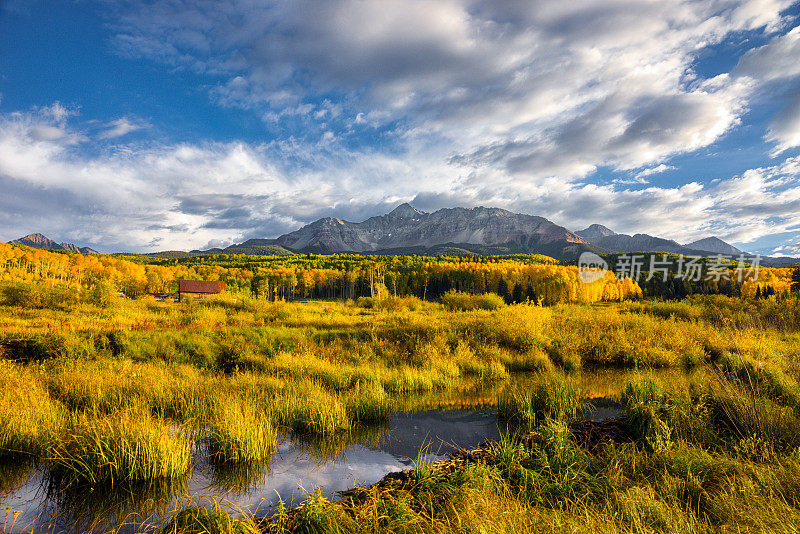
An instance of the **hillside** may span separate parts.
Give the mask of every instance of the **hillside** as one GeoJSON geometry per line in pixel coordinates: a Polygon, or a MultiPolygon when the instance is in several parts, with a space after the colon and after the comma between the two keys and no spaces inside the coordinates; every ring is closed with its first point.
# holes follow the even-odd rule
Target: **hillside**
{"type": "Polygon", "coordinates": [[[716,237],[710,237],[692,242],[684,245],[686,248],[706,251],[719,254],[735,256],[743,253],[741,250],[727,243],[716,237]]]}

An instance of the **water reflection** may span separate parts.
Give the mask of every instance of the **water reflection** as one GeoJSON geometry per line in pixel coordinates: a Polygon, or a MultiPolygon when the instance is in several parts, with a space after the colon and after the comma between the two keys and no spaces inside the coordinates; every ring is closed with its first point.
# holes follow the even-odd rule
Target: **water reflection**
{"type": "Polygon", "coordinates": [[[36,466],[35,458],[27,456],[18,456],[14,456],[0,457],[0,495],[13,492],[24,486],[33,474],[36,466]]]}
{"type": "Polygon", "coordinates": [[[43,533],[70,532],[132,532],[153,531],[168,518],[171,511],[180,508],[188,501],[199,502],[206,496],[236,504],[239,509],[254,514],[269,514],[281,499],[288,507],[301,502],[318,487],[328,497],[357,485],[374,483],[389,472],[405,469],[412,465],[421,449],[425,448],[432,457],[437,458],[458,447],[473,447],[488,439],[496,439],[499,435],[494,411],[489,410],[429,410],[420,412],[403,412],[392,415],[386,424],[357,428],[349,432],[318,438],[281,435],[274,455],[269,463],[249,463],[217,464],[206,461],[202,450],[198,450],[196,463],[185,479],[171,483],[151,484],[125,488],[96,488],[60,485],[58,481],[47,477],[43,468],[26,480],[8,486],[0,498],[0,505],[22,511],[14,531],[43,533]]]}
{"type": "Polygon", "coordinates": [[[39,517],[40,523],[52,525],[66,532],[99,532],[120,531],[126,528],[139,530],[149,523],[153,525],[161,524],[164,512],[168,510],[176,495],[186,493],[186,480],[161,480],[153,482],[129,485],[122,487],[92,487],[80,485],[65,486],[52,479],[48,481],[45,505],[39,517]]]}
{"type": "Polygon", "coordinates": [[[387,473],[408,468],[417,459],[421,449],[425,449],[430,458],[439,458],[455,448],[475,446],[486,440],[499,438],[495,414],[492,410],[432,410],[421,412],[393,414],[385,425],[361,427],[347,433],[315,438],[282,435],[279,440],[276,452],[268,468],[265,468],[258,483],[253,484],[250,480],[241,486],[219,484],[218,474],[213,470],[197,470],[189,483],[189,493],[196,495],[216,494],[236,503],[249,513],[264,515],[271,512],[280,499],[289,506],[303,501],[307,494],[319,488],[325,496],[334,497],[336,493],[360,484],[374,483],[387,473]]]}
{"type": "Polygon", "coordinates": [[[230,494],[242,494],[246,495],[252,493],[270,473],[270,462],[258,462],[238,461],[236,462],[214,463],[207,464],[207,476],[209,483],[209,488],[215,493],[226,497],[230,494]]]}
{"type": "MultiPolygon", "coordinates": [[[[179,509],[188,502],[200,502],[209,495],[213,501],[226,501],[243,511],[254,514],[270,514],[280,498],[288,506],[299,503],[318,487],[328,497],[357,485],[374,483],[387,473],[410,468],[422,450],[432,457],[440,457],[456,448],[470,448],[501,436],[494,407],[509,388],[523,387],[537,376],[521,374],[508,381],[465,383],[451,390],[404,396],[396,399],[397,410],[385,424],[359,427],[345,433],[313,438],[288,434],[280,434],[275,453],[269,462],[255,463],[214,464],[206,461],[204,450],[198,449],[193,467],[184,479],[170,483],[152,484],[123,489],[64,487],[45,475],[46,469],[31,462],[0,464],[0,509],[22,510],[14,529],[18,532],[54,533],[59,532],[135,532],[156,531],[173,510],[179,509]]],[[[626,382],[642,374],[634,370],[585,373],[575,377],[584,396],[592,402],[594,408],[586,412],[587,418],[600,419],[619,414],[618,400],[626,382]]],[[[669,381],[676,383],[688,380],[681,372],[665,372],[669,381]]]]}

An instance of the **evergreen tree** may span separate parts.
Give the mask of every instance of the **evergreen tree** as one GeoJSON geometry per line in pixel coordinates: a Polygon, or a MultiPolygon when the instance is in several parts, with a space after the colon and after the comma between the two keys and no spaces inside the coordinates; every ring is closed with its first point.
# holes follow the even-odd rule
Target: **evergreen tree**
{"type": "Polygon", "coordinates": [[[524,302],[524,292],[521,284],[517,283],[514,286],[512,293],[512,301],[517,304],[524,302]]]}
{"type": "Polygon", "coordinates": [[[533,304],[538,306],[538,299],[536,294],[532,286],[529,285],[527,289],[526,296],[527,300],[533,304]]]}
{"type": "Polygon", "coordinates": [[[792,272],[791,281],[790,289],[791,287],[791,292],[795,292],[800,293],[800,267],[796,267],[792,272]]]}
{"type": "Polygon", "coordinates": [[[687,293],[686,288],[682,279],[676,277],[672,277],[671,286],[672,286],[671,291],[672,294],[675,299],[683,299],[687,293]]]}
{"type": "Polygon", "coordinates": [[[509,304],[510,297],[508,287],[508,285],[505,280],[501,277],[498,283],[498,287],[497,291],[499,296],[500,296],[509,304]]]}
{"type": "Polygon", "coordinates": [[[757,289],[755,296],[755,298],[756,300],[761,299],[762,295],[761,288],[762,287],[758,286],[757,289]]]}

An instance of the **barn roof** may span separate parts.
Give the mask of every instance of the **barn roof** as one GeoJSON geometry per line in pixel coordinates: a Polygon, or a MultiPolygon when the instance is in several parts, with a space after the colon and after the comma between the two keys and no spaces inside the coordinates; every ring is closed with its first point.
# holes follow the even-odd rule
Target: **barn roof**
{"type": "Polygon", "coordinates": [[[212,281],[190,280],[178,280],[178,291],[181,293],[202,293],[215,294],[220,293],[225,290],[225,283],[222,281],[212,281]]]}

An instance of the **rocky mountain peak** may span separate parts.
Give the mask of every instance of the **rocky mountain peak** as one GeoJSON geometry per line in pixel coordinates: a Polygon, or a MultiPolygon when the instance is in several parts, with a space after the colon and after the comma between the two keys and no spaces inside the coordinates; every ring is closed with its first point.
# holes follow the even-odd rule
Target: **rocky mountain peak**
{"type": "Polygon", "coordinates": [[[50,250],[57,250],[80,253],[98,253],[92,249],[87,247],[79,247],[75,244],[63,242],[59,243],[51,239],[40,233],[33,233],[9,242],[15,244],[27,246],[35,248],[50,250]]]}
{"type": "Polygon", "coordinates": [[[388,214],[389,215],[398,218],[403,218],[408,219],[417,218],[421,216],[426,215],[426,213],[418,210],[412,206],[408,203],[404,203],[399,205],[388,214]]]}
{"type": "Polygon", "coordinates": [[[593,224],[583,230],[575,232],[578,235],[588,240],[596,239],[609,236],[618,235],[613,231],[604,225],[598,224],[593,224]]]}
{"type": "Polygon", "coordinates": [[[24,241],[33,244],[40,245],[51,244],[56,245],[57,243],[44,235],[40,233],[33,233],[26,236],[20,238],[15,241],[24,241]]]}
{"type": "Polygon", "coordinates": [[[493,247],[500,246],[506,250],[544,252],[561,256],[564,248],[579,244],[587,244],[585,240],[566,229],[540,217],[513,213],[503,209],[482,207],[472,208],[448,208],[429,213],[418,210],[405,202],[386,215],[373,217],[361,222],[352,222],[329,218],[320,220],[276,239],[275,243],[291,250],[307,250],[331,252],[366,252],[413,247],[432,247],[450,243],[493,247]]]}

